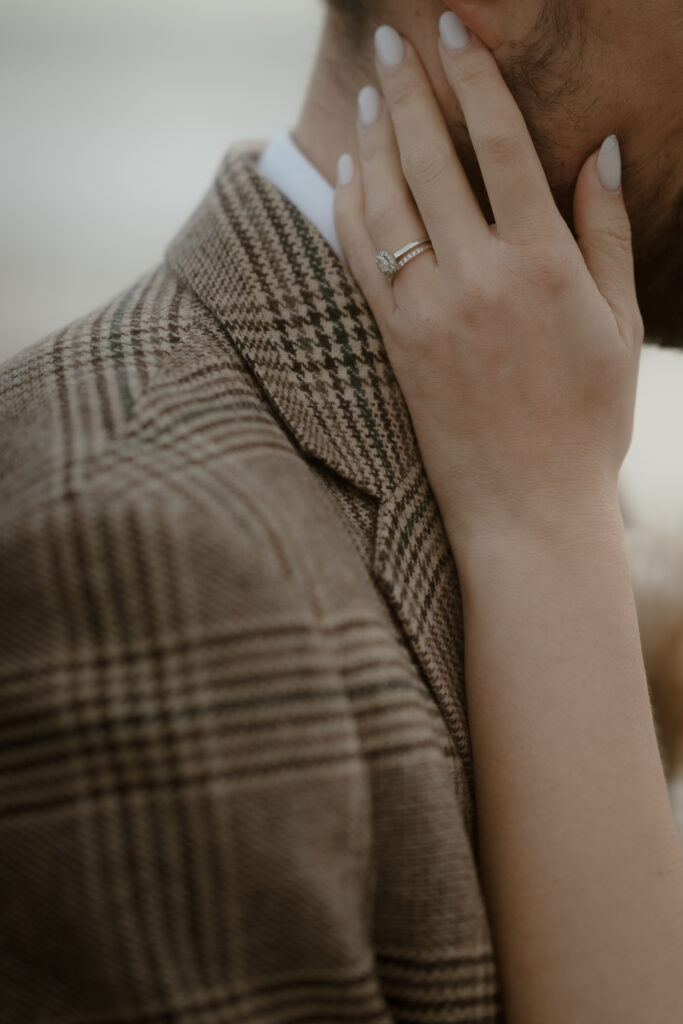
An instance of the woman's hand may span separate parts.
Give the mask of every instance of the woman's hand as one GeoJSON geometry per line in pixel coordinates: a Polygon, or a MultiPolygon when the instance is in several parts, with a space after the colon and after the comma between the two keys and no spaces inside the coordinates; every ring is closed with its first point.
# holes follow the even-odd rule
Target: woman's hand
{"type": "Polygon", "coordinates": [[[385,102],[370,88],[359,96],[358,161],[342,157],[336,199],[336,225],[345,255],[377,321],[412,420],[427,474],[452,540],[511,524],[572,522],[584,529],[593,514],[615,509],[619,471],[631,441],[643,326],[636,299],[629,222],[621,195],[619,144],[612,136],[584,164],[575,189],[574,220],[578,244],[559,212],[526,126],[490,51],[449,13],[441,19],[440,53],[445,73],[459,100],[487,190],[496,224],[489,227],[459,161],[425,71],[411,45],[386,26],[377,32],[377,66],[385,102]],[[428,235],[434,247],[399,270],[393,282],[381,274],[374,260],[379,249],[393,251],[428,235]],[[469,40],[464,49],[450,49],[460,36],[469,40]]]}

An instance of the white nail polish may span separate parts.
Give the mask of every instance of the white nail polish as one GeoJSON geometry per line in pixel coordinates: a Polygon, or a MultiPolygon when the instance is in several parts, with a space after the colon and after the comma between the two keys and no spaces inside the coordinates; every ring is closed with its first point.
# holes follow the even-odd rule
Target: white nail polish
{"type": "Polygon", "coordinates": [[[380,62],[385,69],[390,70],[396,68],[402,62],[404,54],[404,45],[400,35],[392,27],[384,25],[378,28],[375,34],[375,45],[377,56],[380,62]]]}
{"type": "Polygon", "coordinates": [[[343,154],[340,158],[338,163],[337,180],[338,186],[342,188],[349,185],[353,179],[354,173],[354,163],[351,154],[343,154]]]}
{"type": "Polygon", "coordinates": [[[621,159],[619,143],[616,135],[612,134],[605,139],[600,149],[597,163],[599,178],[603,187],[610,191],[618,191],[621,185],[621,159]]]}
{"type": "Polygon", "coordinates": [[[449,51],[454,52],[464,49],[470,42],[470,32],[454,12],[448,11],[441,16],[439,24],[440,34],[444,45],[449,51]]]}
{"type": "Polygon", "coordinates": [[[378,91],[372,86],[366,86],[358,93],[358,104],[359,116],[362,124],[367,127],[370,126],[378,119],[380,111],[380,97],[378,91]]]}

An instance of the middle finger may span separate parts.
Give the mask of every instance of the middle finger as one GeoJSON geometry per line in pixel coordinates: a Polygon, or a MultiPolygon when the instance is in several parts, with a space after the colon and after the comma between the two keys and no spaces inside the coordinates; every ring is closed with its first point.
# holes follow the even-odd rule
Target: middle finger
{"type": "Polygon", "coordinates": [[[439,262],[458,251],[471,251],[484,234],[489,235],[488,225],[456,153],[443,116],[426,73],[413,47],[390,26],[381,26],[375,35],[378,70],[383,91],[393,122],[404,174],[434,245],[439,262]]]}

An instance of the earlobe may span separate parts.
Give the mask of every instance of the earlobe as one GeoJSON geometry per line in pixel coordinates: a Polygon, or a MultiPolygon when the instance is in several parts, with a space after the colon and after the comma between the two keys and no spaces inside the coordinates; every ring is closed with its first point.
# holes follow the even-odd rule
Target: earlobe
{"type": "Polygon", "coordinates": [[[506,4],[504,0],[444,0],[446,6],[454,12],[466,26],[474,32],[490,50],[494,51],[508,41],[504,31],[506,4]]]}

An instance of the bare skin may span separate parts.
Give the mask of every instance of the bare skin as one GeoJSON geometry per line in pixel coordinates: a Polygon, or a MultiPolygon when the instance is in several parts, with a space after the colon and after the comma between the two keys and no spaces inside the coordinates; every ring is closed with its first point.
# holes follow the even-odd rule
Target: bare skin
{"type": "MultiPolygon", "coordinates": [[[[683,178],[683,102],[683,4],[675,0],[539,0],[448,0],[448,6],[458,13],[492,51],[525,118],[561,212],[571,226],[573,189],[581,165],[609,133],[618,134],[624,166],[624,192],[633,230],[639,302],[648,333],[671,345],[680,345],[683,332],[683,178]]],[[[308,93],[294,135],[300,147],[331,183],[335,181],[337,157],[355,146],[355,96],[362,86],[377,82],[372,46],[372,31],[385,21],[411,40],[428,73],[447,124],[483,209],[488,213],[485,192],[457,99],[445,79],[439,58],[434,26],[447,5],[441,0],[377,0],[369,5],[373,15],[354,40],[348,42],[335,17],[329,18],[308,93]]],[[[388,238],[386,244],[397,248],[404,242],[388,238]]]]}
{"type": "Polygon", "coordinates": [[[501,972],[505,1020],[513,1024],[676,1024],[683,1019],[683,853],[670,805],[651,712],[617,490],[619,470],[630,445],[643,326],[636,296],[630,226],[614,148],[591,154],[580,167],[573,199],[574,238],[557,206],[523,118],[489,50],[475,35],[458,51],[439,45],[443,74],[463,109],[495,220],[488,224],[450,140],[446,120],[415,47],[383,31],[376,72],[384,97],[370,122],[357,121],[356,161],[342,161],[336,197],[337,229],[350,266],[371,307],[408,406],[425,465],[458,566],[463,602],[468,709],[474,761],[481,873],[501,972]],[[434,245],[388,282],[374,266],[374,255],[392,226],[401,242],[428,234],[434,245]]]}

